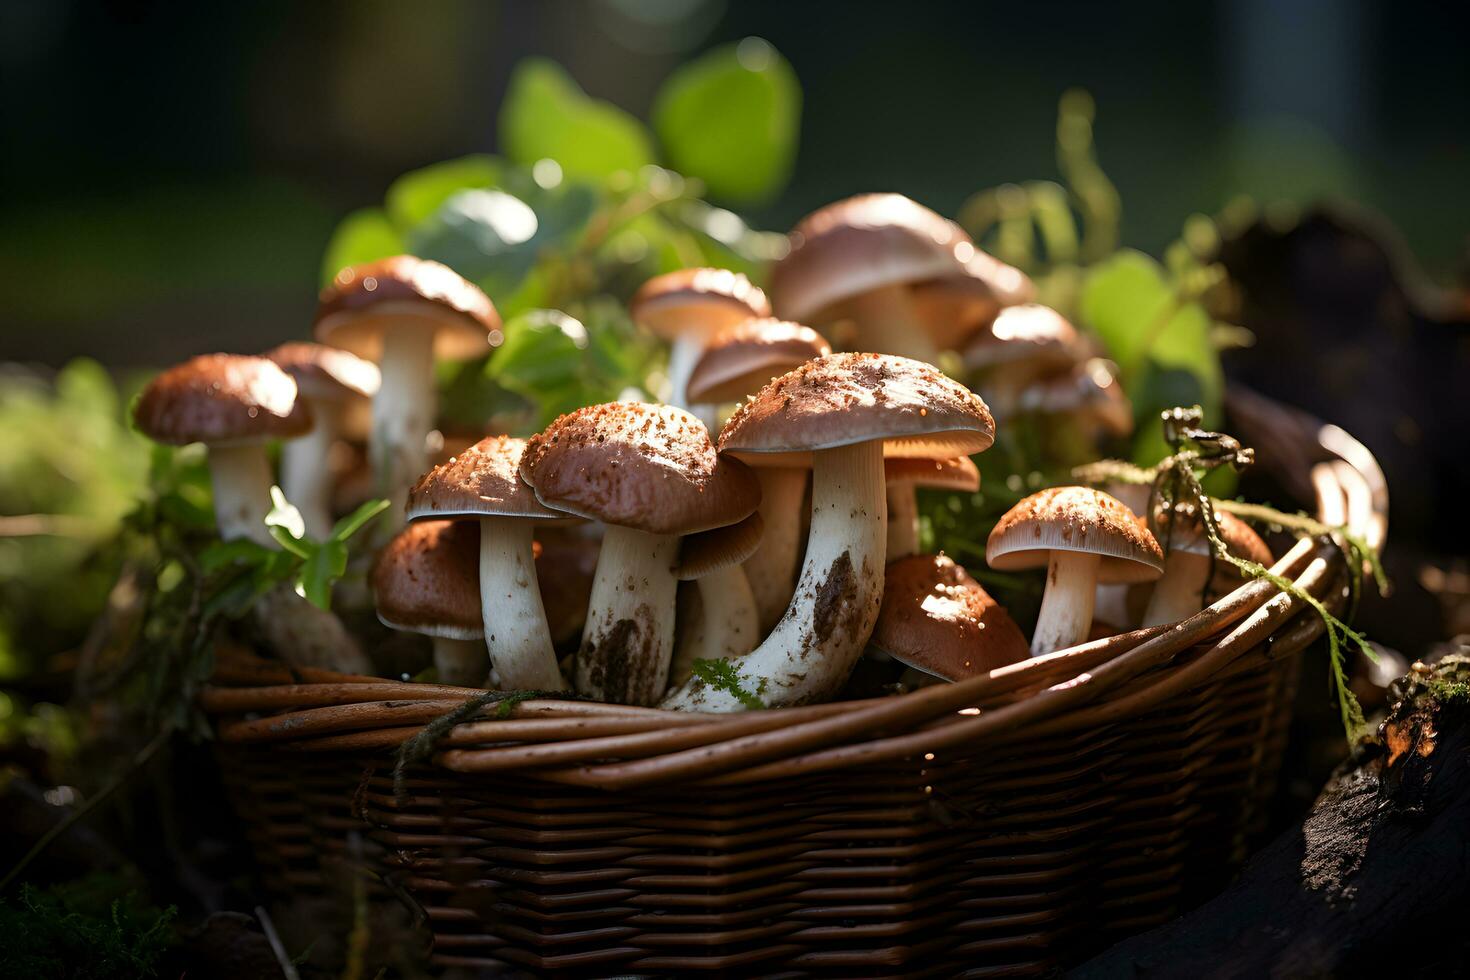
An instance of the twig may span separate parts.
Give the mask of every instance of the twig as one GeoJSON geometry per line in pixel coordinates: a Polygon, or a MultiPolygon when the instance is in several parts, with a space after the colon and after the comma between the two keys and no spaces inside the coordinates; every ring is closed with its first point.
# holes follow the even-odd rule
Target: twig
{"type": "Polygon", "coordinates": [[[285,980],[300,980],[300,976],[281,940],[267,911],[261,906],[256,906],[254,912],[282,971],[285,980]]]}

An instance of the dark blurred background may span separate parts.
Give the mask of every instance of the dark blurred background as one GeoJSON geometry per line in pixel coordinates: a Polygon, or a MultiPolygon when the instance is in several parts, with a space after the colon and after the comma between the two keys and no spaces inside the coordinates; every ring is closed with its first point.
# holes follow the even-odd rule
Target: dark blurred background
{"type": "Polygon", "coordinates": [[[57,364],[87,352],[114,366],[160,364],[204,348],[254,349],[303,332],[312,306],[323,245],[340,215],[379,200],[394,175],[437,160],[496,148],[495,117],[512,66],[529,53],[556,58],[587,91],[644,117],[658,82],[696,52],[753,34],[769,39],[793,64],[805,95],[795,180],[779,200],[748,215],[759,226],[781,229],[810,208],[852,191],[898,189],[950,214],[970,192],[1005,181],[1054,176],[1056,100],[1067,87],[1083,86],[1096,96],[1099,160],[1122,193],[1124,242],[1157,254],[1191,212],[1215,212],[1236,195],[1301,204],[1325,199],[1353,201],[1387,218],[1431,277],[1450,282],[1464,254],[1470,207],[1462,182],[1470,167],[1470,60],[1463,55],[1469,16],[1464,5],[1323,0],[1174,3],[893,4],[636,0],[360,2],[205,4],[87,0],[9,0],[0,6],[0,85],[5,151],[0,160],[1,359],[57,364]]]}

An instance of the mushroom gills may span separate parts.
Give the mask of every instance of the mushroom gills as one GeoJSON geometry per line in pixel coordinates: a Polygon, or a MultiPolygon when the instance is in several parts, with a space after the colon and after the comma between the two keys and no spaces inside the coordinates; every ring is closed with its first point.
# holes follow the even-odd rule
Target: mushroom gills
{"type": "Polygon", "coordinates": [[[808,475],[805,469],[760,467],[755,470],[761,486],[762,496],[758,510],[763,522],[764,531],[758,549],[742,565],[757,610],[759,632],[764,635],[777,624],[792,599],[801,553],[802,506],[808,475]]]}
{"type": "MultiPolygon", "coordinates": [[[[524,519],[485,517],[480,518],[480,591],[484,632],[483,652],[487,652],[501,685],[510,690],[562,691],[568,688],[558,666],[539,589],[533,551],[533,522],[524,519]]],[[[486,678],[484,664],[474,685],[480,686],[486,678]]]]}
{"type": "Polygon", "coordinates": [[[1038,656],[1073,646],[1086,640],[1092,619],[1096,581],[1100,560],[1097,554],[1054,549],[1049,557],[1046,587],[1031,644],[1031,656],[1038,656]]]}
{"type": "Polygon", "coordinates": [[[266,448],[262,443],[231,446],[212,446],[208,452],[208,463],[213,493],[213,502],[219,535],[224,541],[246,538],[273,549],[277,546],[264,521],[270,509],[271,468],[266,448]]]}
{"type": "Polygon", "coordinates": [[[392,503],[393,513],[402,513],[411,482],[427,469],[426,441],[433,424],[437,396],[434,383],[433,333],[415,320],[407,318],[387,326],[383,331],[380,386],[372,407],[373,423],[370,445],[371,460],[379,487],[392,503]]]}
{"type": "Polygon", "coordinates": [[[678,535],[655,534],[609,524],[604,535],[588,607],[588,615],[576,664],[576,691],[599,700],[645,706],[655,703],[666,687],[672,653],[677,584],[678,535]]]}
{"type": "Polygon", "coordinates": [[[697,581],[698,613],[693,624],[681,637],[670,670],[670,684],[681,684],[690,677],[695,660],[733,659],[749,652],[759,640],[758,614],[751,586],[742,567],[737,565],[716,570],[697,581]]]}

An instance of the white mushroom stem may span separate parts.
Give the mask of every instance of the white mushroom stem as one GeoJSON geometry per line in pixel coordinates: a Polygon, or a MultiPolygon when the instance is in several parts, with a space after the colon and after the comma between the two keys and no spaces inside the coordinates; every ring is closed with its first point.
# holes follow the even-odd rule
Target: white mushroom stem
{"type": "Polygon", "coordinates": [[[329,463],[331,449],[338,438],[340,405],[330,400],[314,399],[309,404],[314,424],[312,429],[304,436],[284,443],[281,456],[281,488],[287,499],[301,513],[307,534],[322,541],[329,535],[333,525],[331,510],[332,475],[329,463]]]}
{"type": "Polygon", "coordinates": [[[857,322],[859,347],[862,351],[900,355],[932,364],[937,361],[938,351],[929,333],[915,313],[909,288],[900,284],[870,290],[846,304],[848,311],[857,322]]]}
{"type": "Polygon", "coordinates": [[[213,493],[213,503],[219,536],[224,540],[249,539],[274,549],[276,544],[264,522],[271,507],[270,491],[273,481],[269,457],[263,444],[209,447],[208,463],[213,493]]]}
{"type": "Polygon", "coordinates": [[[755,469],[761,488],[762,496],[758,511],[762,519],[764,531],[758,548],[742,565],[756,605],[760,633],[764,635],[776,625],[789,604],[793,593],[800,559],[802,510],[808,475],[806,469],[760,467],[755,469]]]}
{"type": "Polygon", "coordinates": [[[435,635],[432,639],[434,663],[440,684],[465,687],[484,687],[490,670],[484,643],[478,639],[461,639],[435,635]]]}
{"type": "MultiPolygon", "coordinates": [[[[886,513],[882,442],[870,442],[814,452],[812,516],[805,559],[796,589],[784,616],[760,647],[734,661],[744,692],[772,707],[818,702],[831,698],[845,682],[871,634],[882,601],[886,513]]],[[[718,712],[740,711],[747,707],[736,692],[710,686],[695,677],[670,693],[661,706],[678,710],[718,712]]]]}
{"type": "Polygon", "coordinates": [[[682,636],[670,670],[670,683],[681,684],[690,677],[694,660],[733,659],[749,652],[760,638],[757,609],[751,587],[741,566],[730,566],[713,572],[698,580],[699,613],[696,624],[682,636]]]}
{"type": "MultiPolygon", "coordinates": [[[[502,685],[509,690],[561,691],[567,688],[557,662],[540,593],[533,553],[533,522],[524,519],[485,517],[480,519],[480,588],[484,633],[484,647],[502,685]]],[[[485,675],[483,670],[475,684],[483,683],[485,675]]]]}
{"type": "Polygon", "coordinates": [[[920,529],[914,484],[905,482],[891,484],[887,488],[887,501],[888,515],[886,561],[891,562],[918,553],[920,529]]]}
{"type": "Polygon", "coordinates": [[[1056,550],[1050,552],[1046,586],[1031,645],[1031,653],[1033,657],[1068,648],[1086,640],[1091,625],[1096,582],[1100,559],[1096,554],[1056,550]]]}
{"type": "Polygon", "coordinates": [[[380,490],[393,502],[390,512],[401,516],[409,487],[427,468],[426,440],[433,424],[436,407],[432,331],[414,320],[388,326],[383,333],[380,388],[373,400],[373,421],[369,445],[369,453],[380,490]]]}
{"type": "Polygon", "coordinates": [[[671,343],[668,368],[670,391],[669,404],[688,410],[702,421],[710,432],[715,433],[719,431],[717,406],[709,404],[690,405],[687,391],[689,379],[708,345],[709,332],[701,326],[686,326],[671,343]]]}
{"type": "Polygon", "coordinates": [[[604,536],[589,601],[587,620],[576,664],[576,691],[599,700],[647,706],[656,702],[666,686],[672,651],[677,585],[678,536],[652,534],[624,527],[609,526],[604,536]]]}
{"type": "Polygon", "coordinates": [[[1203,608],[1203,592],[1212,567],[1213,557],[1176,549],[1170,552],[1166,559],[1162,576],[1153,588],[1141,625],[1147,627],[1177,622],[1197,613],[1203,608]]]}

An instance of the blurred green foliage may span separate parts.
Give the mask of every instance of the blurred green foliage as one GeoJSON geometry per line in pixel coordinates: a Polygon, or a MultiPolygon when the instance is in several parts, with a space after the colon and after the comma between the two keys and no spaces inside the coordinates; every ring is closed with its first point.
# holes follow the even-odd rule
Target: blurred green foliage
{"type": "Polygon", "coordinates": [[[0,897],[0,975],[45,980],[141,980],[158,976],[162,957],[175,941],[175,910],[154,908],[115,875],[95,874],[42,891],[25,884],[13,898],[0,897]]]}

